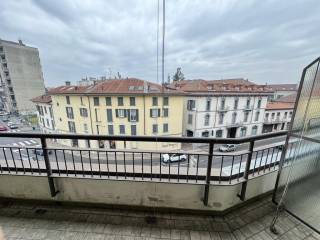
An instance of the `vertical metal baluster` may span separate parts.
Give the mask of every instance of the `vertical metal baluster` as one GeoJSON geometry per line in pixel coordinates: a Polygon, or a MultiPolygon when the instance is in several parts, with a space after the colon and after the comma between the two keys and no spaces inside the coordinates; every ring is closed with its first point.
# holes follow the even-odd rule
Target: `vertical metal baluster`
{"type": "Polygon", "coordinates": [[[133,177],[135,180],[135,155],[133,151],[132,153],[132,157],[133,171],[133,177]]]}
{"type": "MultiPolygon", "coordinates": [[[[273,159],[274,149],[273,147],[272,149],[271,157],[270,161],[269,166],[271,165],[273,159]]],[[[267,162],[268,158],[267,158],[264,168],[263,172],[265,173],[266,165],[267,167],[267,162]]],[[[269,154],[269,152],[270,148],[268,151],[268,156],[269,154]]]]}
{"type": "MultiPolygon", "coordinates": [[[[262,152],[262,156],[260,162],[258,170],[258,176],[260,173],[260,171],[263,158],[264,153],[266,149],[265,148],[262,152]]],[[[267,151],[267,154],[266,159],[267,161],[269,151],[267,151]]]]}
{"type": "Polygon", "coordinates": [[[126,175],[126,156],[124,151],[123,153],[124,167],[125,176],[125,180],[127,178],[126,175]]]}
{"type": "Polygon", "coordinates": [[[151,167],[151,179],[152,181],[153,170],[152,172],[153,164],[153,156],[152,152],[150,153],[151,163],[150,161],[151,167]]]}
{"type": "Polygon", "coordinates": [[[72,160],[73,161],[74,173],[75,177],[77,175],[76,172],[76,170],[74,158],[74,152],[75,151],[71,150],[72,160]]]}
{"type": "MultiPolygon", "coordinates": [[[[35,154],[38,168],[39,174],[40,175],[41,175],[41,171],[39,161],[38,156],[39,155],[35,154]]],[[[36,149],[35,150],[36,152],[36,149]]]]}
{"type": "Polygon", "coordinates": [[[160,182],[162,179],[162,162],[161,161],[162,155],[160,152],[159,157],[159,162],[160,176],[159,175],[160,178],[160,182]]]}
{"type": "MultiPolygon", "coordinates": [[[[61,175],[58,161],[57,157],[57,153],[56,150],[57,152],[56,148],[54,151],[55,155],[55,159],[57,164],[58,173],[59,177],[61,175]]],[[[38,167],[39,167],[39,163],[37,155],[36,154],[36,158],[38,163],[38,167]]]]}
{"type": "Polygon", "coordinates": [[[88,151],[89,161],[90,167],[91,177],[93,177],[92,165],[91,156],[91,151],[90,150],[88,151]]]}
{"type": "Polygon", "coordinates": [[[229,180],[229,184],[231,184],[231,180],[233,171],[234,161],[234,154],[232,158],[232,163],[230,175],[229,180]]]}
{"type": "Polygon", "coordinates": [[[189,175],[190,161],[190,154],[188,154],[187,161],[187,172],[186,181],[187,183],[189,179],[189,175]]]}
{"type": "Polygon", "coordinates": [[[204,205],[206,206],[208,205],[209,195],[210,186],[211,176],[212,165],[213,159],[213,155],[214,143],[212,142],[210,142],[209,147],[209,152],[207,166],[207,170],[205,184],[204,194],[203,201],[204,205]]]}
{"type": "Polygon", "coordinates": [[[198,181],[198,177],[199,163],[199,158],[200,158],[198,153],[197,158],[196,171],[196,184],[198,181]]]}
{"type": "Polygon", "coordinates": [[[25,175],[25,169],[22,157],[21,153],[21,149],[19,148],[18,148],[20,158],[23,170],[23,171],[25,175]]]}
{"type": "MultiPolygon", "coordinates": [[[[275,166],[277,162],[278,157],[280,150],[278,147],[277,151],[276,158],[274,163],[272,163],[272,167],[276,167],[275,166]]],[[[271,163],[269,166],[269,172],[271,168],[271,163]]]]}
{"type": "MultiPolygon", "coordinates": [[[[0,163],[0,172],[3,173],[2,165],[0,163]]],[[[3,148],[2,149],[3,151],[3,148]]]]}
{"type": "Polygon", "coordinates": [[[5,160],[9,174],[11,172],[10,167],[8,163],[7,157],[5,152],[4,148],[2,148],[5,160]]]}
{"type": "Polygon", "coordinates": [[[171,173],[171,165],[170,156],[168,153],[169,157],[168,161],[169,167],[169,175],[168,180],[170,183],[171,173]]]}
{"type": "Polygon", "coordinates": [[[101,179],[101,172],[100,159],[100,151],[97,151],[97,157],[99,172],[99,176],[101,179]]]}
{"type": "MultiPolygon", "coordinates": [[[[258,158],[258,156],[260,151],[257,151],[256,153],[255,162],[254,160],[254,165],[252,173],[252,176],[255,176],[256,162],[258,158]]],[[[262,160],[263,153],[262,151],[262,155],[261,158],[262,160]]],[[[249,170],[250,172],[250,167],[249,170]]]]}
{"type": "Polygon", "coordinates": [[[10,151],[14,165],[15,170],[17,175],[18,172],[18,169],[17,169],[14,157],[12,149],[12,147],[8,148],[10,149],[10,151]]]}
{"type": "Polygon", "coordinates": [[[84,167],[82,154],[82,150],[79,150],[80,154],[80,159],[82,167],[83,178],[84,176],[85,178],[85,172],[84,167]]]}
{"type": "Polygon", "coordinates": [[[222,154],[221,157],[221,163],[219,177],[219,183],[221,183],[222,172],[224,160],[224,156],[222,154]]]}
{"type": "Polygon", "coordinates": [[[63,148],[62,152],[63,152],[64,163],[65,163],[66,174],[68,177],[68,171],[67,164],[65,156],[65,151],[63,148]]]}
{"type": "Polygon", "coordinates": [[[117,165],[117,153],[115,152],[114,151],[115,158],[114,162],[115,160],[116,172],[116,177],[118,180],[118,172],[117,168],[118,170],[117,165]]]}
{"type": "Polygon", "coordinates": [[[30,168],[31,172],[32,176],[33,174],[33,169],[31,165],[30,157],[28,148],[26,148],[27,155],[30,168]]]}
{"type": "MultiPolygon", "coordinates": [[[[178,165],[178,179],[177,179],[179,183],[180,177],[180,160],[179,158],[178,165]]],[[[179,157],[180,159],[180,156],[179,157]]]]}
{"type": "Polygon", "coordinates": [[[239,170],[238,173],[237,180],[239,183],[239,179],[241,170],[242,163],[243,155],[242,153],[240,160],[239,170]]]}
{"type": "Polygon", "coordinates": [[[141,159],[142,169],[142,181],[144,178],[144,162],[143,164],[144,160],[144,156],[142,151],[141,155],[141,159]]]}
{"type": "Polygon", "coordinates": [[[108,178],[110,178],[109,164],[108,154],[107,150],[105,153],[106,155],[107,169],[108,178]]]}

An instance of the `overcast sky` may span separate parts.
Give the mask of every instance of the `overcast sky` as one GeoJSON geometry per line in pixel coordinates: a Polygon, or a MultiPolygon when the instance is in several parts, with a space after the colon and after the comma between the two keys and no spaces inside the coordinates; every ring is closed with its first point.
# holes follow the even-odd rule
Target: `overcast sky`
{"type": "MultiPolygon", "coordinates": [[[[187,79],[216,79],[242,77],[258,83],[293,83],[298,82],[304,66],[320,55],[320,7],[319,0],[237,0],[211,0],[166,0],[166,33],[165,76],[172,75],[179,66],[187,79]]],[[[20,38],[27,44],[39,48],[46,86],[53,86],[63,84],[65,80],[74,82],[86,76],[99,76],[120,73],[125,77],[135,77],[156,82],[156,66],[157,0],[83,0],[79,1],[63,0],[20,0],[10,1],[1,1],[0,14],[0,38],[15,41],[20,38]]]]}

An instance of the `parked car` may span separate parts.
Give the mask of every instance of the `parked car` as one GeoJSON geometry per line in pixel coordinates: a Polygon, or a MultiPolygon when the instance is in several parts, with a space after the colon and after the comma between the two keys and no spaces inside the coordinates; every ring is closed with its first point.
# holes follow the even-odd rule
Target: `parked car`
{"type": "MultiPolygon", "coordinates": [[[[33,152],[34,154],[42,156],[44,155],[44,153],[42,149],[34,149],[33,152]]],[[[47,150],[48,154],[52,154],[52,150],[47,150]]]]}
{"type": "Polygon", "coordinates": [[[5,117],[3,118],[2,119],[3,122],[8,122],[10,120],[6,117],[5,117]]]}
{"type": "Polygon", "coordinates": [[[187,157],[185,154],[179,153],[175,153],[177,154],[163,154],[162,157],[162,162],[166,163],[171,162],[173,162],[186,161],[187,157]]]}
{"type": "Polygon", "coordinates": [[[226,144],[221,146],[220,145],[219,151],[222,152],[228,152],[235,151],[237,147],[237,145],[235,144],[226,144]]]}
{"type": "Polygon", "coordinates": [[[12,125],[8,125],[10,129],[17,129],[18,127],[18,125],[14,124],[10,124],[12,125]]]}
{"type": "Polygon", "coordinates": [[[0,131],[7,131],[8,130],[6,126],[0,125],[0,131]]]}
{"type": "Polygon", "coordinates": [[[29,156],[28,155],[22,154],[21,153],[21,157],[17,158],[20,160],[27,161],[31,160],[35,160],[36,159],[32,156],[27,157],[29,156]]]}

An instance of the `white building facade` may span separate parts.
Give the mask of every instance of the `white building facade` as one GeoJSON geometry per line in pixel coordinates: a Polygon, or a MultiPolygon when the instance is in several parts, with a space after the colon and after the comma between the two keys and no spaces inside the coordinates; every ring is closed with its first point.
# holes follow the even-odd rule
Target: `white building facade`
{"type": "Polygon", "coordinates": [[[250,136],[260,134],[262,133],[263,122],[268,95],[264,94],[256,95],[247,93],[249,94],[244,95],[234,94],[197,96],[195,95],[186,96],[184,114],[184,132],[185,136],[204,137],[209,137],[234,138],[250,136]]]}
{"type": "Polygon", "coordinates": [[[46,133],[54,133],[55,131],[55,123],[52,108],[52,104],[51,97],[47,95],[43,95],[32,99],[32,101],[35,105],[37,110],[38,124],[41,132],[46,133]]]}

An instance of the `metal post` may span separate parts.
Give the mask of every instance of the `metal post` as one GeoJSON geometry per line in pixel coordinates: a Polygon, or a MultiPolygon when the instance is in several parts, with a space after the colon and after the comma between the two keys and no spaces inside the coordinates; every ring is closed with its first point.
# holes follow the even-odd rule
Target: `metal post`
{"type": "Polygon", "coordinates": [[[47,174],[48,180],[51,196],[51,197],[55,197],[58,192],[59,191],[56,191],[52,175],[52,170],[50,164],[49,158],[48,155],[46,139],[43,137],[40,138],[42,147],[43,155],[45,163],[47,174]]]}
{"type": "Polygon", "coordinates": [[[243,178],[244,178],[244,183],[243,181],[242,186],[240,194],[238,196],[243,202],[245,199],[247,185],[248,179],[251,163],[253,152],[254,145],[254,141],[250,141],[250,143],[248,157],[246,164],[245,170],[243,178]]]}
{"type": "Polygon", "coordinates": [[[211,172],[213,156],[214,143],[210,142],[209,147],[209,152],[207,168],[206,180],[205,187],[203,202],[206,207],[208,205],[209,191],[210,184],[211,172]]]}

